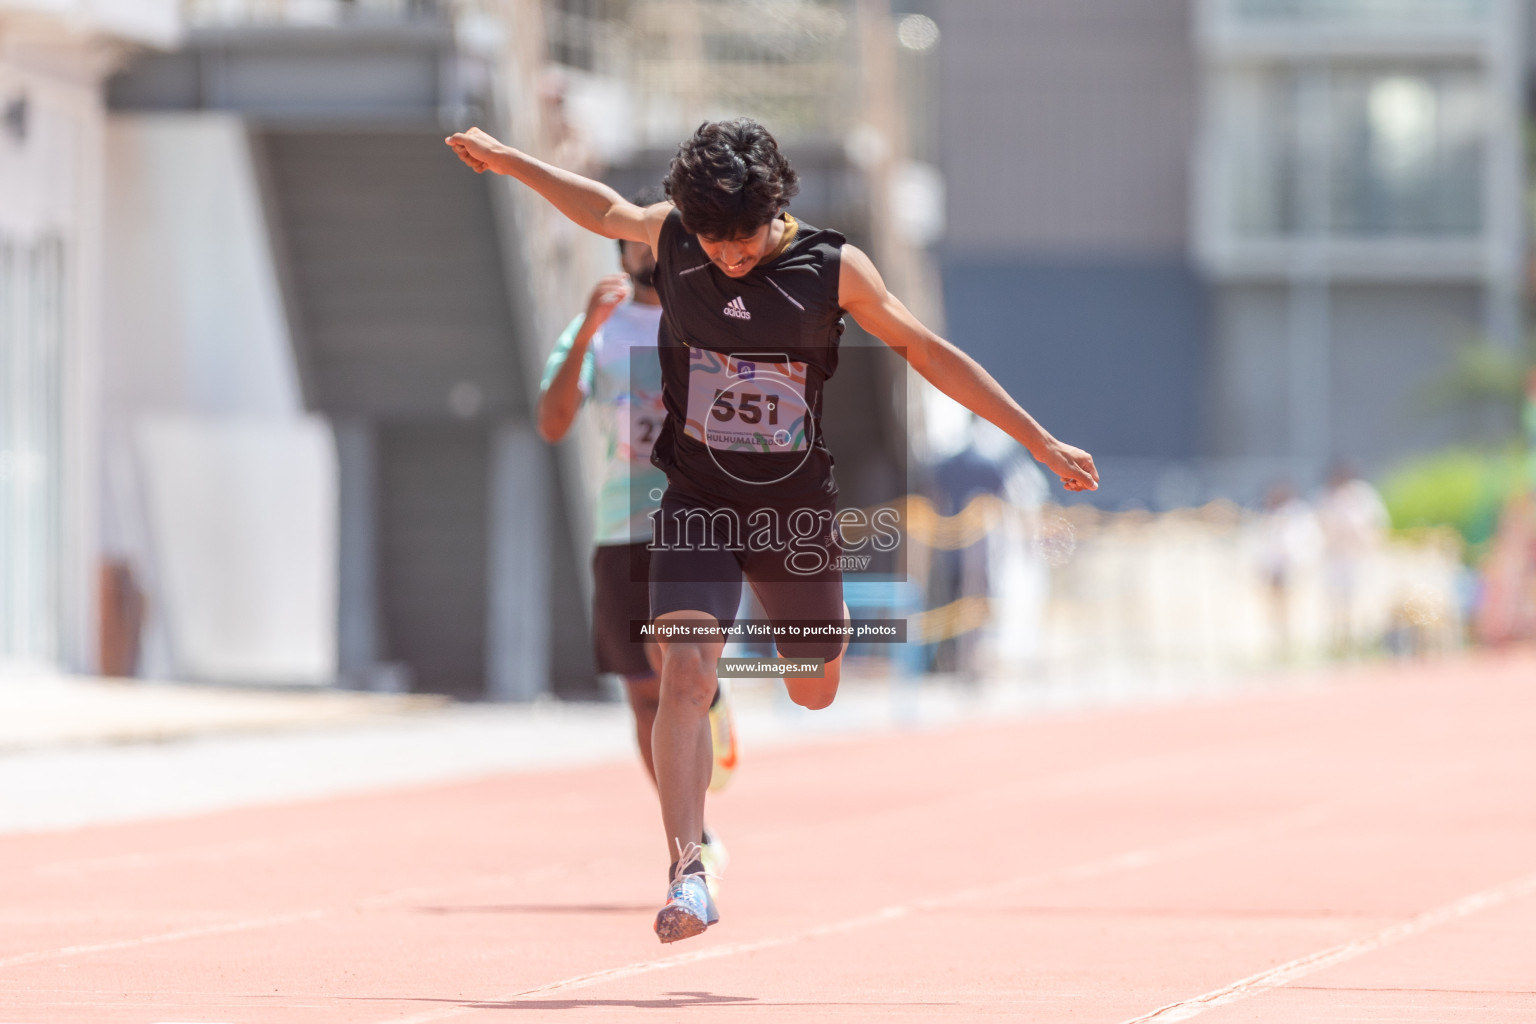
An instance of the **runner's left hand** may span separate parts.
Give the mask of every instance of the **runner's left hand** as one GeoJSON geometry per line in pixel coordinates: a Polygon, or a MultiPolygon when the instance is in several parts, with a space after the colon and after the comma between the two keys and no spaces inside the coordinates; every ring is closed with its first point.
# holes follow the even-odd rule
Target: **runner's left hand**
{"type": "Polygon", "coordinates": [[[629,277],[625,274],[619,273],[605,276],[595,286],[589,297],[585,313],[586,323],[591,324],[594,330],[602,326],[616,307],[629,297],[630,289],[629,277]]]}
{"type": "Polygon", "coordinates": [[[1091,454],[1081,449],[1053,440],[1047,449],[1041,461],[1062,480],[1064,486],[1071,491],[1097,490],[1099,475],[1091,454]]]}

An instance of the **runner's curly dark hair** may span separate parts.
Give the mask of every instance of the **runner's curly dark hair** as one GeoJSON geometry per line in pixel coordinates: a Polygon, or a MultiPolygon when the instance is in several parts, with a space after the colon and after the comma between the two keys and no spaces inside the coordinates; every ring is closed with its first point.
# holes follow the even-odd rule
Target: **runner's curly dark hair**
{"type": "Polygon", "coordinates": [[[760,123],[746,117],[702,124],[679,148],[664,183],[666,194],[679,210],[685,230],[711,240],[730,240],[748,236],[778,215],[798,192],[798,176],[779,149],[775,139],[760,123]]]}

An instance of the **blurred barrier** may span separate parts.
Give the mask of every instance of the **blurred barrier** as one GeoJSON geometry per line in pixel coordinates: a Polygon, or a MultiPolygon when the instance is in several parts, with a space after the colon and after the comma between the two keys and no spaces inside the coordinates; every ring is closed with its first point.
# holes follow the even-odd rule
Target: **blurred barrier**
{"type": "Polygon", "coordinates": [[[970,635],[977,648],[972,674],[1068,677],[1101,674],[1220,673],[1308,663],[1381,651],[1406,655],[1454,648],[1464,641],[1460,540],[1449,532],[1431,531],[1388,538],[1358,559],[1331,559],[1322,550],[1294,562],[1281,585],[1271,579],[1264,565],[1265,517],[1225,501],[1158,514],[1143,511],[1105,513],[1085,505],[1023,509],[988,494],[976,497],[954,516],[942,517],[925,497],[913,495],[903,501],[914,584],[927,593],[932,552],[958,552],[984,541],[992,585],[990,593],[968,593],[908,615],[908,644],[926,646],[970,635]],[[1048,589],[1038,604],[1008,598],[1009,583],[1034,572],[1048,574],[1048,589]],[[1020,652],[1018,638],[1034,634],[1040,641],[1020,652]]]}
{"type": "Polygon", "coordinates": [[[992,602],[988,597],[976,595],[959,598],[946,604],[913,615],[909,618],[908,642],[924,645],[955,638],[987,626],[993,615],[992,602]]]}
{"type": "Polygon", "coordinates": [[[1050,510],[1043,516],[1044,533],[1070,534],[1072,543],[1053,566],[1046,636],[1048,669],[1090,665],[1220,671],[1313,662],[1329,657],[1360,654],[1386,646],[1407,653],[1449,648],[1462,642],[1463,620],[1459,597],[1459,542],[1444,533],[1386,540],[1370,552],[1345,564],[1322,553],[1295,561],[1281,586],[1268,577],[1262,563],[1264,518],[1222,501],[1198,509],[1106,515],[1085,508],[1050,510]]]}
{"type": "Polygon", "coordinates": [[[908,496],[905,501],[908,534],[913,540],[930,548],[940,550],[955,550],[971,546],[998,528],[1012,509],[1005,501],[995,495],[984,494],[974,497],[959,513],[949,517],[942,516],[927,498],[920,495],[908,496]]]}

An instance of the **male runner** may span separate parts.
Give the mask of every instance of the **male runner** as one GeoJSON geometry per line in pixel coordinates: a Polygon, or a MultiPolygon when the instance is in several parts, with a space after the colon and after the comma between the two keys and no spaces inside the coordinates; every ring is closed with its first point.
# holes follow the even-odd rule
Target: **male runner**
{"type": "MultiPolygon", "coordinates": [[[[777,642],[782,656],[826,659],[821,677],[785,678],[791,699],[813,710],[828,706],[836,695],[844,642],[817,625],[844,623],[832,459],[820,431],[822,386],[835,370],[844,312],[892,348],[932,384],[1018,441],[1072,490],[1095,489],[1099,479],[1091,455],[1052,437],[972,359],[921,324],[887,288],[870,259],[837,233],[800,224],[784,210],[798,189],[796,175],[764,127],[748,119],[703,124],[679,149],[665,183],[670,201],[640,208],[604,185],[543,163],[474,128],[445,140],[469,167],[512,176],[532,188],[576,224],[603,236],[648,243],[657,260],[656,283],[663,307],[659,339],[667,420],[652,457],[669,478],[653,543],[651,609],[657,625],[693,630],[732,622],[743,577],[750,581],[769,618],[819,639],[777,642]],[[706,528],[698,544],[688,530],[701,519],[706,528]]],[[[723,643],[718,636],[693,632],[662,639],[664,664],[652,747],[667,839],[678,855],[654,929],[664,943],[698,934],[719,919],[692,836],[700,835],[710,763],[707,713],[723,643]]]]}
{"type": "MultiPolygon", "coordinates": [[[[585,313],[577,315],[563,332],[545,366],[537,412],[539,435],[551,444],[564,438],[586,399],[591,399],[606,453],[598,495],[593,566],[593,642],[598,671],[622,675],[635,720],[638,747],[648,774],[655,779],[651,740],[660,693],[658,648],[631,640],[631,622],[649,622],[649,577],[651,518],[667,479],[651,462],[651,450],[666,418],[655,346],[662,308],[653,283],[655,264],[649,249],[641,243],[619,241],[622,272],[602,278],[590,294],[585,313]]],[[[733,724],[722,686],[709,713],[714,757],[710,790],[722,789],[735,769],[737,754],[733,724]]],[[[724,870],[727,857],[723,843],[706,828],[701,841],[711,884],[724,870]]],[[[661,197],[654,193],[633,197],[642,206],[661,197]]]]}

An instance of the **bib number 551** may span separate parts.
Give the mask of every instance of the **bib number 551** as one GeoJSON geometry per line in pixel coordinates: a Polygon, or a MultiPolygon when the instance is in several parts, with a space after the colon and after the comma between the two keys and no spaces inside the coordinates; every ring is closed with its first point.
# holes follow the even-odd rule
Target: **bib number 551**
{"type": "Polygon", "coordinates": [[[726,389],[716,389],[714,402],[711,409],[711,415],[720,422],[728,422],[735,418],[746,424],[753,425],[762,422],[766,408],[768,425],[777,425],[779,396],[775,394],[764,395],[735,389],[737,401],[734,407],[726,389]],[[765,407],[758,403],[767,402],[765,407]]]}

